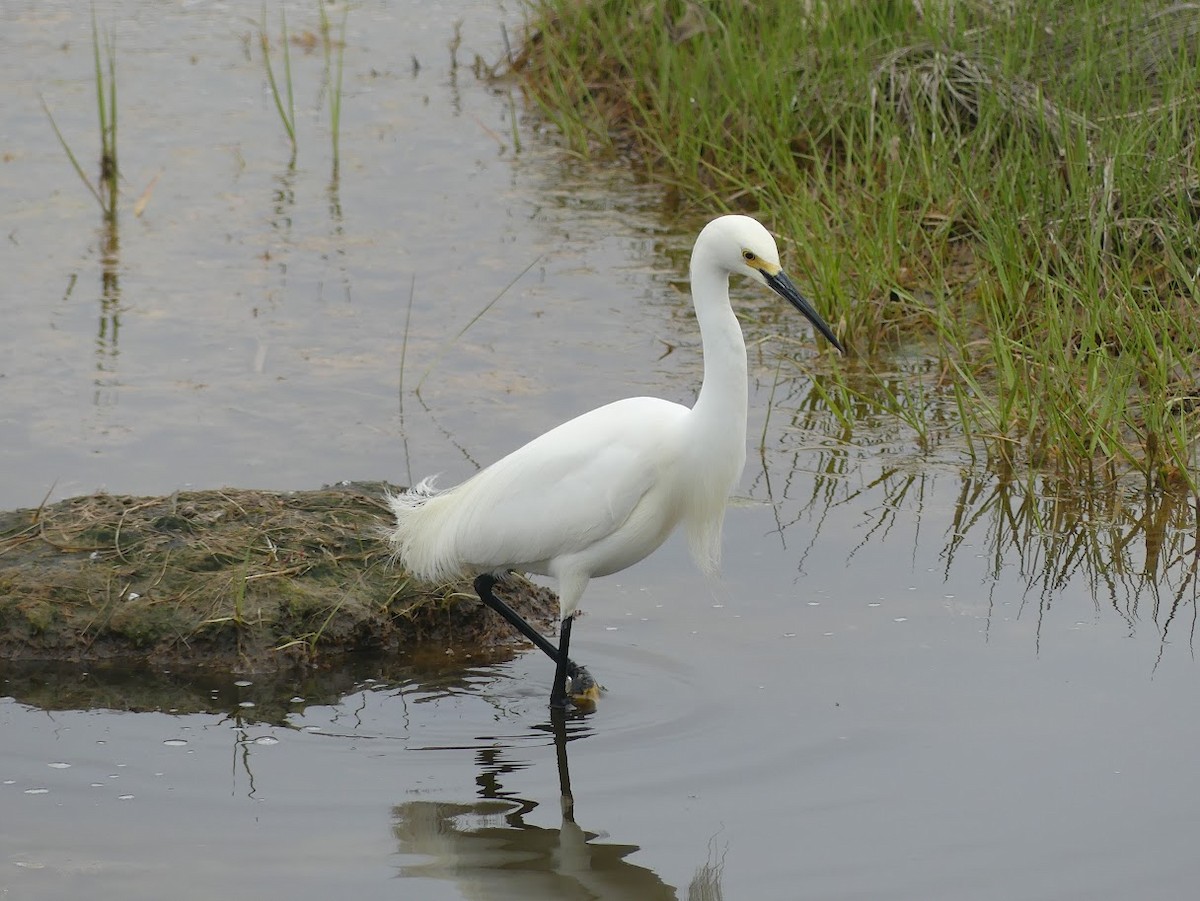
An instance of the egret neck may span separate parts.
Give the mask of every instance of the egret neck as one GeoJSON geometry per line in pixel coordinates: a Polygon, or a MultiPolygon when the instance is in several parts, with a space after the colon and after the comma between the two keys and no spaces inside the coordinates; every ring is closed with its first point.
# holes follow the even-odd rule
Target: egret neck
{"type": "Polygon", "coordinates": [[[708,453],[705,459],[725,461],[733,467],[731,472],[721,474],[730,480],[726,490],[738,479],[744,465],[748,401],[747,359],[745,343],[739,323],[731,307],[729,295],[729,273],[713,255],[703,253],[699,247],[693,254],[690,272],[692,293],[702,341],[704,368],[703,380],[689,423],[694,432],[694,439],[710,449],[728,445],[730,453],[723,455],[708,453]]]}

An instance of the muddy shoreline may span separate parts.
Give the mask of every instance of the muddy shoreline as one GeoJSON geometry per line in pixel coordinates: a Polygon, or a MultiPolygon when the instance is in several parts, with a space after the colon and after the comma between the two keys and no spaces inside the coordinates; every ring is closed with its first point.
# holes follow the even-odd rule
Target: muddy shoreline
{"type": "MultiPolygon", "coordinates": [[[[310,491],[272,492],[235,489],[178,492],[158,498],[100,494],[72,498],[46,506],[0,513],[0,654],[5,660],[140,661],[159,666],[209,666],[240,672],[263,672],[326,664],[350,654],[368,652],[401,658],[431,652],[471,653],[513,642],[509,626],[481,605],[468,582],[432,585],[417,582],[392,563],[379,533],[386,520],[385,483],[346,483],[310,491]]],[[[552,627],[558,601],[551,591],[520,580],[508,592],[508,600],[538,627],[552,627]]]]}

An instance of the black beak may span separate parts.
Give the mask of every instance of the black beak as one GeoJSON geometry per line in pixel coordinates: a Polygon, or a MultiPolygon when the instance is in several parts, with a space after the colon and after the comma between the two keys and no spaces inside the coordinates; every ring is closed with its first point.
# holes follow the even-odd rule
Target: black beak
{"type": "Polygon", "coordinates": [[[801,294],[784,272],[780,270],[775,276],[762,272],[766,282],[773,290],[799,310],[830,343],[841,352],[845,354],[845,349],[833,332],[831,328],[817,312],[810,302],[801,294]]]}

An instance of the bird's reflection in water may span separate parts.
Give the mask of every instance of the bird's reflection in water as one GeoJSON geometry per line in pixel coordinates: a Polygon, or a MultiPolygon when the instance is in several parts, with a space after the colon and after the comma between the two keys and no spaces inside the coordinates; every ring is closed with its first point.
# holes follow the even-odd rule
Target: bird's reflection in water
{"type": "MultiPolygon", "coordinates": [[[[636,899],[644,901],[682,897],[651,870],[626,860],[640,846],[597,841],[599,833],[585,831],[576,823],[568,760],[568,743],[587,734],[583,721],[561,711],[551,711],[551,721],[540,728],[552,734],[556,748],[562,816],[560,828],[536,826],[525,821],[538,802],[516,797],[502,788],[500,776],[528,766],[524,763],[505,760],[504,747],[480,751],[480,800],[469,803],[414,801],[394,807],[394,831],[402,853],[426,856],[427,861],[401,867],[401,876],[453,881],[464,898],[520,901],[592,899],[636,899]]],[[[720,864],[707,861],[698,869],[684,897],[690,901],[721,901],[720,864]]]]}

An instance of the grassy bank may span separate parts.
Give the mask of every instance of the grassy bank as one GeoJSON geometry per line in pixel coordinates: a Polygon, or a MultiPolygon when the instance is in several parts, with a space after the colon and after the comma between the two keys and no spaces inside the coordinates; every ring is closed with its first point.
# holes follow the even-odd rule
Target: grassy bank
{"type": "Polygon", "coordinates": [[[846,408],[867,398],[920,416],[904,385],[887,385],[883,401],[870,373],[897,347],[919,345],[941,361],[939,385],[976,451],[1080,474],[1142,472],[1161,481],[1189,485],[1199,402],[1200,306],[1194,277],[1200,264],[1200,142],[1200,8],[1165,3],[1083,2],[821,2],[714,0],[649,4],[633,0],[540,0],[534,7],[525,49],[516,64],[531,95],[577,153],[623,155],[669,187],[685,214],[731,209],[758,211],[782,237],[797,239],[787,262],[856,353],[845,365],[831,359],[821,385],[831,405],[846,408]]]}

